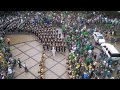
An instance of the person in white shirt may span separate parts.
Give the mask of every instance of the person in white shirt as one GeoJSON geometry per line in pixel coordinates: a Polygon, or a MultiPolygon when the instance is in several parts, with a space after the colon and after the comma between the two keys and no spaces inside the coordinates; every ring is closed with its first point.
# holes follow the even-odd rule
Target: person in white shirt
{"type": "Polygon", "coordinates": [[[103,65],[105,66],[106,65],[106,61],[103,61],[103,65]]]}
{"type": "Polygon", "coordinates": [[[89,55],[91,55],[92,54],[92,50],[88,50],[89,55]]]}
{"type": "Polygon", "coordinates": [[[25,72],[28,72],[28,69],[26,63],[24,63],[23,66],[25,70],[25,72]]]}
{"type": "Polygon", "coordinates": [[[5,79],[5,78],[4,74],[1,79],[5,79]]]}
{"type": "Polygon", "coordinates": [[[8,67],[8,74],[12,74],[12,70],[11,67],[8,67]]]}
{"type": "Polygon", "coordinates": [[[54,47],[52,47],[52,52],[54,58],[55,54],[56,51],[54,47]]]}
{"type": "Polygon", "coordinates": [[[114,36],[114,31],[112,31],[112,36],[114,36]]]}
{"type": "Polygon", "coordinates": [[[21,62],[19,57],[17,61],[17,62],[19,66],[20,69],[21,67],[21,62]]]}

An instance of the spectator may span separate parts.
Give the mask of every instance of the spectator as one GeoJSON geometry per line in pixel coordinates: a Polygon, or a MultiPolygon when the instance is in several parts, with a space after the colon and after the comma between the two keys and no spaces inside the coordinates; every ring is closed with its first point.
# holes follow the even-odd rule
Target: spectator
{"type": "Polygon", "coordinates": [[[10,38],[7,38],[7,44],[10,45],[10,38]]]}
{"type": "Polygon", "coordinates": [[[117,43],[117,38],[115,38],[115,47],[117,43]]]}
{"type": "Polygon", "coordinates": [[[23,64],[23,65],[25,72],[28,72],[28,69],[26,63],[23,64]]]}
{"type": "Polygon", "coordinates": [[[19,66],[19,68],[23,68],[21,66],[21,62],[19,57],[17,61],[17,62],[19,66]]]}
{"type": "Polygon", "coordinates": [[[55,56],[56,51],[54,47],[52,47],[52,52],[54,58],[55,56]]]}

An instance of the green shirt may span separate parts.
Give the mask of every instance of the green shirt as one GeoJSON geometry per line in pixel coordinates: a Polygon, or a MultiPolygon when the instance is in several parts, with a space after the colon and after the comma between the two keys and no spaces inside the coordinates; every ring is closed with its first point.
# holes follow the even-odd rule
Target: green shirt
{"type": "Polygon", "coordinates": [[[84,32],[84,35],[87,36],[88,34],[88,32],[84,32]]]}
{"type": "Polygon", "coordinates": [[[11,48],[9,46],[8,49],[9,53],[11,50],[11,48]]]}
{"type": "Polygon", "coordinates": [[[74,60],[75,56],[72,52],[69,56],[69,58],[72,62],[74,60]]]}
{"type": "Polygon", "coordinates": [[[80,44],[78,42],[77,46],[79,50],[80,48],[80,44]]]}
{"type": "Polygon", "coordinates": [[[111,24],[107,24],[108,29],[110,29],[111,28],[111,24]]]}
{"type": "Polygon", "coordinates": [[[66,31],[65,30],[65,25],[62,25],[62,32],[66,31]]]}
{"type": "Polygon", "coordinates": [[[88,45],[84,48],[87,50],[91,49],[90,48],[90,46],[88,45]]]}
{"type": "Polygon", "coordinates": [[[70,42],[70,37],[68,36],[66,40],[67,43],[70,42]]]}
{"type": "Polygon", "coordinates": [[[75,41],[77,37],[78,36],[74,36],[75,41]]]}
{"type": "Polygon", "coordinates": [[[72,73],[73,77],[75,75],[75,71],[73,69],[72,73]]]}
{"type": "Polygon", "coordinates": [[[84,32],[82,30],[81,34],[84,36],[84,32]]]}
{"type": "Polygon", "coordinates": [[[89,63],[90,61],[87,57],[85,60],[85,63],[89,63]]]}
{"type": "Polygon", "coordinates": [[[112,60],[110,60],[110,65],[112,65],[112,60]]]}

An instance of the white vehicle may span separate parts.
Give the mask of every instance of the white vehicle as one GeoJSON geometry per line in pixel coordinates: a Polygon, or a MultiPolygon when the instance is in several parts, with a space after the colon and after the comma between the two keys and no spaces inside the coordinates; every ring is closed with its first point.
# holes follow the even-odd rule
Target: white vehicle
{"type": "Polygon", "coordinates": [[[108,43],[104,43],[102,44],[101,45],[102,49],[106,54],[109,58],[110,56],[113,61],[117,61],[120,60],[120,52],[112,45],[108,43]]]}
{"type": "Polygon", "coordinates": [[[105,40],[102,34],[98,32],[93,32],[93,36],[96,43],[100,44],[105,43],[105,40]]]}

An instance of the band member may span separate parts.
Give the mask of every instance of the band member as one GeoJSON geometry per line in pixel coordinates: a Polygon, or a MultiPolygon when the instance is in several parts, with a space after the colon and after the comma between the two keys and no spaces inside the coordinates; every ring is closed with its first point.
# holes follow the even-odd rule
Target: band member
{"type": "Polygon", "coordinates": [[[42,44],[42,36],[39,32],[39,38],[42,44]]]}
{"type": "Polygon", "coordinates": [[[53,42],[52,36],[51,38],[51,42],[53,42]]]}
{"type": "Polygon", "coordinates": [[[43,40],[44,36],[42,34],[41,43],[43,43],[43,40]]]}
{"type": "Polygon", "coordinates": [[[59,44],[58,41],[56,45],[58,46],[56,46],[57,48],[57,52],[59,52],[59,44]]]}
{"type": "Polygon", "coordinates": [[[57,35],[58,34],[58,30],[56,30],[57,35]]]}
{"type": "Polygon", "coordinates": [[[56,53],[55,47],[52,47],[52,52],[54,58],[55,55],[55,51],[56,53]]]}
{"type": "Polygon", "coordinates": [[[38,27],[36,31],[36,35],[37,37],[39,32],[38,31],[38,27]]]}
{"type": "Polygon", "coordinates": [[[53,43],[53,45],[56,51],[57,51],[56,44],[57,43],[53,43]]]}
{"type": "Polygon", "coordinates": [[[50,30],[48,28],[48,34],[50,34],[50,30]]]}
{"type": "Polygon", "coordinates": [[[63,41],[61,44],[61,50],[63,53],[63,49],[64,47],[63,48],[64,44],[63,41]]]}
{"type": "Polygon", "coordinates": [[[51,43],[51,37],[52,36],[48,35],[49,40],[51,43]]]}
{"type": "Polygon", "coordinates": [[[36,29],[35,27],[34,33],[36,36],[36,29]]]}
{"type": "Polygon", "coordinates": [[[61,38],[61,34],[59,34],[59,38],[61,38]]]}
{"type": "Polygon", "coordinates": [[[40,36],[41,36],[39,32],[38,33],[38,37],[40,41],[40,36]]]}
{"type": "Polygon", "coordinates": [[[57,33],[55,38],[58,38],[58,34],[57,33]]]}
{"type": "Polygon", "coordinates": [[[34,29],[32,28],[31,27],[31,32],[34,33],[34,29]]]}
{"type": "Polygon", "coordinates": [[[47,34],[46,36],[47,42],[49,42],[49,38],[47,34]]]}
{"type": "Polygon", "coordinates": [[[61,48],[61,43],[59,41],[58,45],[59,53],[61,48]]]}
{"type": "Polygon", "coordinates": [[[46,39],[44,34],[43,40],[45,43],[46,40],[44,39],[46,39]]]}
{"type": "Polygon", "coordinates": [[[60,37],[59,42],[62,43],[62,39],[60,37]]]}
{"type": "Polygon", "coordinates": [[[56,32],[53,28],[53,32],[55,35],[56,32]]]}
{"type": "Polygon", "coordinates": [[[49,52],[49,43],[47,41],[47,49],[49,52]]]}
{"type": "Polygon", "coordinates": [[[53,44],[51,41],[50,46],[51,51],[52,50],[53,44]]]}
{"type": "Polygon", "coordinates": [[[53,31],[51,31],[52,36],[53,35],[53,31]]]}
{"type": "Polygon", "coordinates": [[[43,42],[43,49],[45,52],[45,42],[43,42]]]}
{"type": "Polygon", "coordinates": [[[66,50],[66,43],[64,41],[64,47],[63,45],[64,49],[64,53],[66,50]]]}

